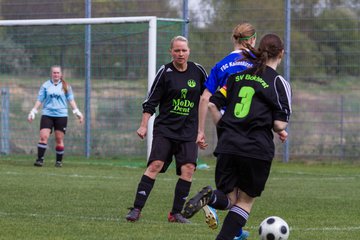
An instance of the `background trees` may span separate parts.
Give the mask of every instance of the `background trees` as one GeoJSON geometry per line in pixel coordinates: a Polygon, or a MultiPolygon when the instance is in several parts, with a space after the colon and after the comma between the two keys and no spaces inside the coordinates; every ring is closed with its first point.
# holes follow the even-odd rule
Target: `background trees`
{"type": "MultiPolygon", "coordinates": [[[[334,1],[318,0],[309,1],[299,0],[292,0],[291,59],[291,74],[295,81],[305,73],[310,76],[304,81],[311,81],[327,74],[337,75],[342,74],[355,76],[359,74],[360,57],[357,51],[359,39],[359,24],[360,3],[355,0],[338,0],[334,1]]],[[[209,68],[219,59],[232,49],[231,38],[231,31],[237,23],[249,21],[257,28],[259,37],[263,34],[271,31],[283,35],[284,31],[284,0],[265,1],[241,0],[243,1],[227,0],[220,1],[212,0],[191,0],[192,7],[189,11],[190,21],[190,36],[192,48],[197,50],[192,52],[193,59],[198,61],[209,68]]],[[[34,0],[2,0],[0,3],[1,15],[3,19],[79,18],[84,17],[84,1],[80,0],[72,1],[68,0],[60,1],[34,0]]],[[[166,1],[162,0],[150,1],[141,0],[135,1],[92,0],[92,17],[135,16],[147,16],[152,15],[165,18],[182,18],[183,0],[166,1]]],[[[9,45],[8,49],[12,49],[16,46],[29,54],[29,60],[37,62],[47,62],[46,52],[34,54],[35,49],[28,49],[22,39],[12,38],[19,31],[15,29],[2,30],[3,44],[9,45]],[[42,56],[35,59],[36,55],[42,56]]],[[[40,44],[46,40],[40,38],[46,32],[62,32],[64,37],[62,41],[58,40],[58,60],[63,63],[66,52],[70,51],[68,39],[72,37],[67,34],[68,28],[54,28],[48,27],[41,30],[32,27],[26,30],[39,37],[34,40],[40,44]]],[[[7,67],[1,72],[16,71],[15,68],[7,67]]],[[[70,41],[78,47],[82,46],[82,42],[70,41]]],[[[126,62],[121,64],[127,66],[132,62],[127,58],[126,62]]],[[[125,38],[121,41],[132,41],[130,34],[129,38],[125,38]]],[[[131,53],[128,47],[123,47],[124,51],[131,53]]],[[[114,51],[105,47],[101,51],[114,51]]]]}

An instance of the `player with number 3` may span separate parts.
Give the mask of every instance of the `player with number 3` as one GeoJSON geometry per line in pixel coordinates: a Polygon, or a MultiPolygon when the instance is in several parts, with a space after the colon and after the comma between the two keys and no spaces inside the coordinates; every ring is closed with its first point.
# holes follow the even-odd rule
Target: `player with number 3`
{"type": "Polygon", "coordinates": [[[189,219],[206,204],[216,209],[229,211],[223,222],[222,228],[216,239],[221,240],[234,239],[239,229],[245,226],[256,197],[260,197],[269,176],[271,165],[275,151],[275,146],[273,140],[273,131],[277,134],[282,142],[287,139],[286,129],[291,113],[291,88],[289,83],[280,75],[276,71],[284,54],[284,46],[282,41],[276,34],[267,34],[261,40],[258,49],[251,49],[252,54],[245,52],[245,58],[254,58],[254,67],[229,77],[226,84],[210,98],[209,109],[217,128],[218,136],[218,142],[214,154],[217,158],[215,174],[216,191],[209,186],[205,187],[185,204],[183,215],[189,219]],[[223,116],[220,111],[223,107],[227,107],[223,116]]]}

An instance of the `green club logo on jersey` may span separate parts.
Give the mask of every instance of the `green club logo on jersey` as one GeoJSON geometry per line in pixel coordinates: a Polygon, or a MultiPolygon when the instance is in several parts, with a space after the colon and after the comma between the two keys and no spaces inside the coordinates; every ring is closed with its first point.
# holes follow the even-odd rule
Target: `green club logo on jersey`
{"type": "Polygon", "coordinates": [[[181,89],[181,98],[186,99],[186,95],[188,91],[187,89],[181,89]]]}
{"type": "Polygon", "coordinates": [[[188,81],[188,86],[192,88],[196,86],[196,81],[192,79],[191,79],[189,80],[188,81]]]}
{"type": "MultiPolygon", "coordinates": [[[[187,98],[188,89],[184,88],[180,90],[180,98],[176,99],[173,99],[172,104],[173,108],[170,113],[174,113],[180,115],[185,115],[185,116],[189,115],[190,111],[194,106],[195,104],[189,100],[187,98]]],[[[189,85],[189,82],[188,83],[189,85]]]]}

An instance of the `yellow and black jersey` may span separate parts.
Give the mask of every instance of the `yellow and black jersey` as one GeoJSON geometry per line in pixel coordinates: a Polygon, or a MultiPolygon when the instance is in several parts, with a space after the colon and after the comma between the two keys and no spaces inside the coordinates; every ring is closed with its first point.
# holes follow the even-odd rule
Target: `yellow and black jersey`
{"type": "Polygon", "coordinates": [[[180,72],[171,63],[161,66],[157,73],[153,84],[147,98],[143,104],[143,111],[152,114],[156,113],[156,107],[159,106],[159,113],[155,120],[153,134],[155,136],[161,136],[181,141],[196,141],[198,122],[198,108],[200,97],[204,89],[204,83],[207,77],[207,74],[204,68],[199,64],[192,62],[188,62],[186,71],[180,72]]]}
{"type": "Polygon", "coordinates": [[[226,107],[226,111],[218,123],[217,127],[218,135],[218,143],[214,154],[223,153],[232,154],[271,161],[274,156],[274,146],[272,129],[274,120],[278,120],[288,122],[291,112],[291,88],[288,82],[272,68],[266,67],[263,73],[258,75],[255,74],[255,68],[249,69],[243,72],[231,75],[227,80],[227,84],[218,91],[210,98],[210,102],[214,103],[218,109],[226,107]]]}

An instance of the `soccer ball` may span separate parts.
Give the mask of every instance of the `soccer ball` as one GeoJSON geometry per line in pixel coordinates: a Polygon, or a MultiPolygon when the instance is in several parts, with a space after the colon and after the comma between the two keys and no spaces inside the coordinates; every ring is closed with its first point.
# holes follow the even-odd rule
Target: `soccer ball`
{"type": "Polygon", "coordinates": [[[262,221],[262,222],[259,227],[259,232],[260,240],[287,240],[289,236],[290,230],[288,225],[285,220],[279,217],[275,216],[271,216],[262,221]]]}

